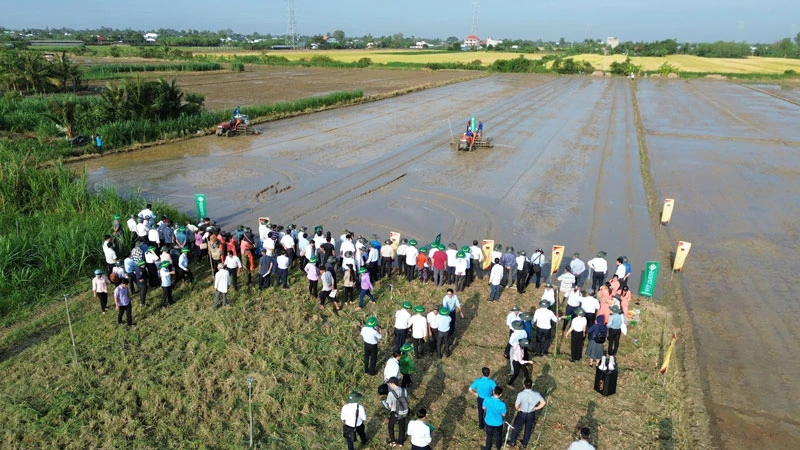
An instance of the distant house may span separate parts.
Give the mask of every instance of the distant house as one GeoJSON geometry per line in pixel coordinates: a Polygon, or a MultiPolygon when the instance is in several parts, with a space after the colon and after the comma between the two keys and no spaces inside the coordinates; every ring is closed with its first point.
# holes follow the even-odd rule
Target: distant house
{"type": "Polygon", "coordinates": [[[612,49],[614,49],[619,46],[619,40],[617,37],[609,36],[606,39],[606,46],[612,49]]]}
{"type": "Polygon", "coordinates": [[[416,49],[425,49],[429,47],[429,45],[427,42],[423,41],[417,41],[414,46],[410,47],[416,49]]]}
{"type": "Polygon", "coordinates": [[[158,34],[156,33],[147,33],[143,35],[145,42],[150,42],[152,43],[157,42],[158,36],[158,34]]]}
{"type": "Polygon", "coordinates": [[[463,42],[463,46],[472,47],[477,47],[480,45],[480,41],[477,35],[470,35],[465,38],[463,42]]]}
{"type": "Polygon", "coordinates": [[[503,44],[503,40],[496,40],[491,37],[488,37],[485,42],[486,47],[496,47],[503,44]]]}

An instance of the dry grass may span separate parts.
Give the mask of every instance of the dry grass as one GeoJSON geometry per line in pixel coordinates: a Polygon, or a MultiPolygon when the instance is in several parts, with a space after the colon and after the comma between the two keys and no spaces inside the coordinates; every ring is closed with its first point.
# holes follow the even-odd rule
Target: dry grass
{"type": "MultiPolygon", "coordinates": [[[[78,370],[72,367],[68,330],[58,319],[44,336],[8,334],[0,338],[4,379],[0,391],[0,447],[14,448],[38,446],[86,448],[240,448],[247,445],[247,377],[254,377],[255,440],[258,448],[307,449],[341,448],[338,410],[352,388],[365,393],[371,448],[384,448],[385,416],[375,392],[379,379],[363,375],[358,329],[369,314],[377,314],[385,330],[402,299],[420,303],[440,302],[444,290],[397,281],[392,303],[386,282],[378,282],[377,303],[358,313],[351,306],[337,316],[329,309],[321,314],[305,293],[305,282],[297,279],[288,291],[272,290],[262,297],[259,291],[247,288],[233,294],[228,308],[214,312],[208,277],[196,289],[177,288],[178,304],[164,313],[154,307],[159,292],[153,292],[148,308],[133,307],[137,327],[129,331],[115,325],[115,316],[98,314],[95,301],[88,295],[74,300],[72,313],[80,362],[78,370]]],[[[564,448],[578,423],[592,425],[603,447],[652,448],[667,444],[679,448],[695,448],[683,409],[679,366],[675,367],[664,389],[656,372],[664,334],[670,332],[668,312],[647,300],[642,305],[642,322],[623,340],[620,361],[619,391],[607,399],[592,391],[593,371],[583,363],[570,364],[565,353],[535,363],[536,387],[551,394],[547,415],[536,427],[542,434],[537,448],[564,448]]],[[[416,361],[419,371],[412,387],[412,407],[427,406],[431,423],[437,428],[435,449],[472,447],[484,439],[475,422],[475,401],[465,390],[485,364],[503,386],[507,363],[501,354],[507,334],[503,320],[512,303],[530,307],[538,294],[532,290],[523,295],[507,290],[499,303],[486,303],[487,288],[481,283],[462,294],[466,319],[460,321],[453,356],[442,361],[426,358],[416,361]]],[[[389,357],[390,336],[381,344],[380,365],[389,357]]],[[[508,389],[505,398],[510,405],[519,389],[508,389]]],[[[60,309],[54,309],[53,318],[64,316],[60,309]]]]}
{"type": "MultiPolygon", "coordinates": [[[[631,57],[633,64],[642,65],[644,70],[649,71],[657,70],[665,61],[685,72],[741,73],[782,73],[788,69],[800,70],[800,59],[750,57],[745,59],[705,58],[689,55],[672,55],[664,58],[654,57],[631,57]]],[[[609,70],[611,62],[621,62],[625,60],[625,55],[607,55],[583,54],[573,57],[577,60],[585,60],[589,62],[599,70],[609,70]]]]}

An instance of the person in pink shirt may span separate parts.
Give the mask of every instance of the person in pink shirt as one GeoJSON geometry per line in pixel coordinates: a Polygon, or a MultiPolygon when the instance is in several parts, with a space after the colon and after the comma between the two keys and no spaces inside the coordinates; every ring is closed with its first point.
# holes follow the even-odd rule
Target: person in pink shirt
{"type": "Polygon", "coordinates": [[[620,304],[623,314],[627,314],[629,310],[629,305],[632,295],[628,287],[629,286],[623,286],[621,291],[620,298],[620,304]]]}
{"type": "Polygon", "coordinates": [[[308,263],[305,265],[304,270],[306,272],[309,283],[309,293],[312,298],[317,298],[318,294],[318,290],[319,270],[316,264],[318,260],[315,256],[311,256],[308,263]]]}
{"type": "Polygon", "coordinates": [[[98,298],[100,303],[102,313],[105,314],[107,310],[108,289],[109,280],[100,268],[94,271],[95,276],[92,280],[92,288],[94,297],[98,298]]]}
{"type": "Polygon", "coordinates": [[[356,309],[359,310],[364,307],[364,295],[368,296],[373,303],[376,301],[371,291],[375,288],[373,285],[370,278],[369,273],[365,267],[361,267],[358,271],[361,277],[360,281],[361,285],[361,291],[359,297],[359,307],[356,309]]]}
{"type": "Polygon", "coordinates": [[[618,275],[613,275],[611,279],[610,281],[609,279],[608,285],[610,285],[610,292],[611,296],[618,295],[619,295],[620,291],[620,282],[617,276],[618,275]]]}

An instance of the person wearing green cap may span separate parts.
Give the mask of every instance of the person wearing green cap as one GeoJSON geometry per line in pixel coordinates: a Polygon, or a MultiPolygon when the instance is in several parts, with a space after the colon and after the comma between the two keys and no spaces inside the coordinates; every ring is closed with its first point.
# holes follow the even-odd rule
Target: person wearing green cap
{"type": "Polygon", "coordinates": [[[376,367],[378,352],[378,342],[382,337],[378,323],[378,319],[372,315],[366,321],[360,332],[361,337],[364,342],[364,373],[373,376],[377,374],[376,367]]]}
{"type": "Polygon", "coordinates": [[[374,303],[375,299],[372,293],[374,286],[373,286],[368,272],[366,268],[362,267],[358,270],[360,277],[360,281],[361,291],[359,295],[359,305],[357,309],[358,311],[364,307],[364,297],[367,296],[369,297],[372,303],[374,303]]]}
{"type": "Polygon", "coordinates": [[[182,274],[182,278],[188,279],[189,283],[193,283],[194,279],[193,274],[189,266],[189,254],[191,250],[187,247],[181,248],[181,254],[178,261],[178,267],[181,274],[182,274]]]}
{"type": "Polygon", "coordinates": [[[401,387],[406,388],[411,384],[411,374],[416,372],[416,368],[411,357],[411,353],[413,348],[410,344],[406,343],[400,348],[401,355],[399,363],[400,373],[402,374],[401,387]]]}
{"type": "Polygon", "coordinates": [[[450,310],[446,307],[441,307],[436,318],[437,332],[437,352],[440,359],[445,355],[449,356],[451,355],[450,346],[451,325],[452,319],[450,314],[450,310]]]}
{"type": "Polygon", "coordinates": [[[437,251],[429,256],[432,260],[433,274],[433,282],[435,286],[443,286],[447,281],[447,277],[446,273],[447,267],[447,261],[448,257],[446,251],[442,251],[437,244],[437,251]]]}
{"type": "Polygon", "coordinates": [[[161,280],[162,297],[161,308],[166,309],[168,304],[174,304],[172,278],[175,274],[168,261],[163,261],[160,265],[159,276],[161,280]]]}
{"type": "Polygon", "coordinates": [[[415,279],[415,272],[417,260],[419,253],[418,249],[416,247],[417,241],[413,239],[409,241],[408,246],[406,250],[405,259],[405,270],[407,281],[410,282],[415,279]]]}
{"type": "Polygon", "coordinates": [[[404,301],[400,309],[395,312],[394,333],[394,351],[399,353],[402,346],[405,342],[407,338],[408,331],[410,327],[410,322],[411,316],[410,311],[412,308],[412,303],[409,301],[404,301]]]}
{"type": "Polygon", "coordinates": [[[354,444],[356,440],[356,434],[360,439],[363,448],[367,443],[367,438],[365,430],[365,422],[367,418],[365,407],[359,403],[364,396],[360,393],[353,390],[347,399],[347,403],[342,407],[340,416],[343,426],[343,436],[346,442],[348,450],[354,450],[354,444]]]}
{"type": "Polygon", "coordinates": [[[574,309],[568,318],[570,325],[568,329],[564,333],[564,338],[566,338],[569,333],[570,337],[570,343],[571,355],[570,362],[575,362],[580,361],[582,357],[583,347],[587,326],[587,321],[584,310],[579,307],[574,309]]]}
{"type": "Polygon", "coordinates": [[[93,296],[99,300],[102,313],[105,314],[107,310],[108,290],[108,285],[111,283],[101,269],[96,269],[94,272],[94,277],[92,280],[92,284],[93,296]]]}
{"type": "Polygon", "coordinates": [[[454,269],[456,292],[461,292],[464,290],[466,282],[467,268],[468,263],[466,253],[462,251],[458,251],[456,254],[454,269]]]}
{"type": "Polygon", "coordinates": [[[419,358],[424,356],[425,339],[428,331],[428,323],[426,317],[422,315],[425,311],[424,306],[418,305],[413,308],[414,313],[411,317],[409,322],[410,322],[415,358],[419,358]]]}
{"type": "Polygon", "coordinates": [[[134,276],[131,282],[136,283],[138,288],[138,292],[140,300],[142,306],[146,306],[146,297],[148,289],[148,277],[146,263],[144,259],[138,260],[138,262],[136,267],[134,271],[134,276]]]}
{"type": "Polygon", "coordinates": [[[417,257],[416,268],[420,280],[422,284],[426,284],[430,276],[430,259],[427,253],[428,251],[427,247],[422,247],[419,249],[419,253],[417,257]]]}

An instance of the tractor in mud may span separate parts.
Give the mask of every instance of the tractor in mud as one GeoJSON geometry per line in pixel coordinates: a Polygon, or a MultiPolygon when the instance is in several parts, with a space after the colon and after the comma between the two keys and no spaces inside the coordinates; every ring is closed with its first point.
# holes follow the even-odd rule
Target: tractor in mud
{"type": "Polygon", "coordinates": [[[477,122],[474,116],[467,121],[467,130],[460,136],[452,136],[452,127],[451,130],[451,146],[460,151],[471,151],[476,148],[493,148],[492,139],[486,136],[483,131],[483,122],[477,122]]]}
{"type": "Polygon", "coordinates": [[[261,133],[257,130],[251,127],[248,115],[237,115],[232,120],[220,123],[216,129],[216,135],[229,137],[237,135],[245,135],[250,134],[257,135],[261,133]]]}

